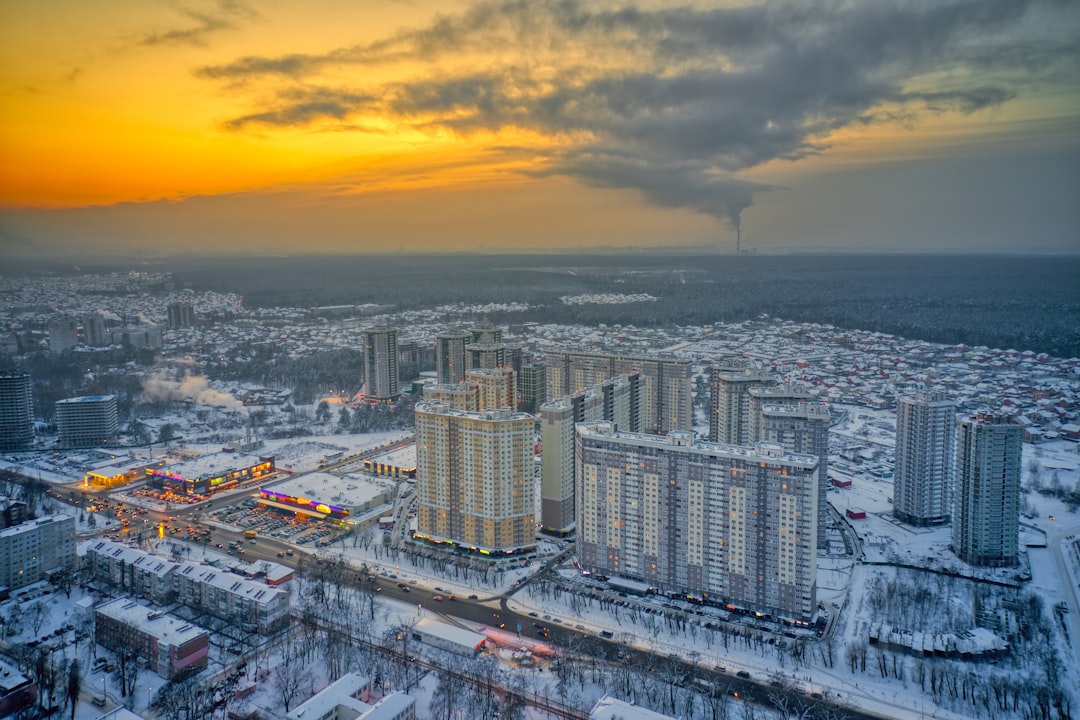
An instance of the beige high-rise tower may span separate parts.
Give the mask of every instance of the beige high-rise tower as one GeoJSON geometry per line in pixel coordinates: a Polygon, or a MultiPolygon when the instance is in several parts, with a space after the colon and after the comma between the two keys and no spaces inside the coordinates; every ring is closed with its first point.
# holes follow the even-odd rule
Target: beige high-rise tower
{"type": "Polygon", "coordinates": [[[439,402],[417,404],[415,416],[416,421],[418,524],[417,536],[435,543],[449,543],[486,554],[509,553],[534,547],[536,540],[534,435],[534,416],[505,409],[471,412],[458,410],[439,402]]]}

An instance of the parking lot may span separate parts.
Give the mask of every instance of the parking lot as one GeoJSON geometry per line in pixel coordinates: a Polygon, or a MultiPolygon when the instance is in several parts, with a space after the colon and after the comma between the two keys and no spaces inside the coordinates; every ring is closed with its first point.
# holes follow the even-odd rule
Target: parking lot
{"type": "Polygon", "coordinates": [[[247,500],[238,506],[223,508],[211,513],[211,517],[218,521],[245,531],[254,531],[261,535],[283,540],[298,545],[310,545],[317,547],[334,542],[341,534],[339,530],[318,519],[300,516],[290,517],[278,512],[259,507],[255,501],[247,500]]]}

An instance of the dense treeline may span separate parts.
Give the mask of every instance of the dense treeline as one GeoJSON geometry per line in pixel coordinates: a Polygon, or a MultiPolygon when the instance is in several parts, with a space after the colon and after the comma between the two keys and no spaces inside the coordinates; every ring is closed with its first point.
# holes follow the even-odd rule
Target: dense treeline
{"type": "MultiPolygon", "coordinates": [[[[452,304],[529,303],[528,312],[488,313],[492,321],[504,323],[528,320],[585,324],[704,325],[720,321],[737,322],[767,314],[774,317],[890,333],[933,342],[1029,350],[1067,357],[1080,356],[1080,256],[846,255],[729,256],[631,253],[600,255],[421,255],[261,258],[175,258],[156,266],[198,289],[241,293],[245,307],[305,307],[372,303],[403,311],[452,304]],[[593,293],[649,293],[659,301],[617,305],[565,305],[559,297],[593,293]]],[[[97,271],[92,262],[85,262],[83,272],[97,271]]]]}
{"type": "Polygon", "coordinates": [[[928,256],[707,256],[629,254],[625,255],[441,256],[381,256],[334,258],[248,259],[175,267],[178,275],[202,288],[243,293],[246,307],[295,306],[377,303],[403,310],[450,304],[527,303],[533,307],[527,312],[489,313],[489,319],[499,322],[533,320],[541,322],[631,324],[641,327],[674,324],[704,325],[719,321],[739,321],[765,314],[787,319],[884,332],[933,342],[1031,350],[1066,357],[1080,356],[1080,257],[928,256]],[[565,305],[559,297],[593,293],[649,293],[659,301],[617,305],[565,305]],[[237,272],[237,264],[249,266],[249,272],[237,272]]]}

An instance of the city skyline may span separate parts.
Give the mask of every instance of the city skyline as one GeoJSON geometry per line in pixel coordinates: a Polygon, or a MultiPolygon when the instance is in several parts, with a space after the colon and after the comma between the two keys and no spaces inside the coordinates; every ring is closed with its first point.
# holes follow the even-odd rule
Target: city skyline
{"type": "Polygon", "coordinates": [[[1080,213],[1071,200],[1080,186],[1075,38],[1080,14],[1066,3],[961,0],[897,5],[763,2],[754,4],[445,2],[273,5],[222,0],[175,4],[87,6],[70,2],[4,8],[3,112],[0,116],[0,250],[4,255],[323,252],[528,251],[583,247],[785,251],[1075,252],[1080,213]]]}

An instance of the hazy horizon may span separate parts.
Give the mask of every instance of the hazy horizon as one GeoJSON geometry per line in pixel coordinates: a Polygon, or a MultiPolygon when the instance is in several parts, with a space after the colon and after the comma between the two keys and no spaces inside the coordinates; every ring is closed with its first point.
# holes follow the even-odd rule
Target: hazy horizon
{"type": "Polygon", "coordinates": [[[286,253],[560,251],[584,248],[783,252],[897,252],[1080,253],[1080,190],[1080,5],[1052,0],[944,0],[897,3],[816,1],[545,0],[419,0],[409,3],[282,2],[266,6],[245,0],[193,0],[183,3],[97,4],[60,0],[49,4],[9,3],[0,10],[0,93],[0,257],[58,254],[286,253]]]}

